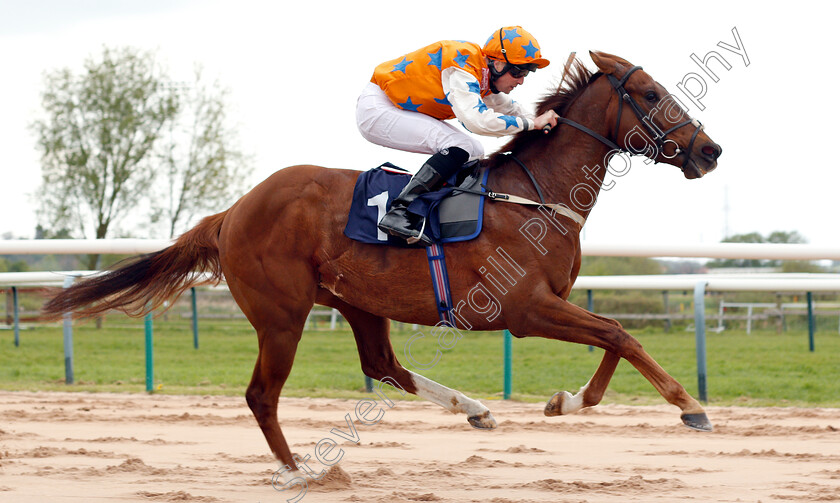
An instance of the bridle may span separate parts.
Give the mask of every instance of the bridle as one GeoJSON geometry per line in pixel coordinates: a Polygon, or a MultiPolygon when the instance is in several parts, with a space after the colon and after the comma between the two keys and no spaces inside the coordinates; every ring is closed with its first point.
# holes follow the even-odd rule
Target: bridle
{"type": "MultiPolygon", "coordinates": [[[[616,139],[609,139],[582,125],[563,117],[558,118],[557,122],[571,126],[595,138],[615,150],[635,154],[639,154],[630,148],[625,148],[618,145],[617,139],[623,107],[623,103],[629,104],[634,113],[656,145],[657,151],[667,159],[671,159],[683,152],[678,143],[666,136],[689,124],[694,125],[695,129],[690,139],[685,159],[680,169],[684,171],[691,159],[691,153],[696,139],[703,127],[699,120],[690,118],[670,128],[663,132],[655,125],[632,96],[623,87],[631,75],[636,71],[643,68],[639,66],[633,66],[620,80],[609,74],[605,74],[608,80],[618,95],[622,103],[618,108],[615,130],[616,139]],[[669,156],[665,154],[665,145],[669,142],[675,145],[675,152],[669,156]]],[[[654,162],[659,162],[654,158],[654,162]]]]}
{"type": "MultiPolygon", "coordinates": [[[[587,127],[563,117],[557,117],[557,123],[571,126],[602,142],[616,152],[628,152],[632,154],[639,154],[630,148],[621,147],[617,142],[617,138],[620,125],[623,103],[628,103],[636,116],[653,139],[659,152],[667,159],[672,159],[682,152],[677,142],[666,137],[671,133],[689,124],[694,125],[695,129],[691,137],[683,164],[680,168],[683,172],[690,160],[695,140],[704,127],[697,119],[688,119],[662,132],[651,120],[647,120],[647,116],[639,105],[626,90],[624,86],[628,79],[636,70],[641,70],[641,66],[633,66],[620,80],[609,74],[605,74],[610,83],[618,94],[622,103],[618,108],[615,131],[616,139],[609,139],[587,127]],[[669,142],[673,143],[676,149],[673,155],[669,156],[664,154],[664,147],[669,142]]],[[[518,164],[528,176],[535,188],[540,201],[538,202],[514,195],[497,193],[483,186],[487,193],[475,192],[465,189],[455,189],[465,192],[475,193],[496,200],[519,204],[545,207],[556,213],[567,217],[574,221],[582,228],[586,221],[584,217],[570,209],[567,205],[560,203],[546,203],[539,184],[526,165],[513,154],[508,152],[504,154],[518,164]]]]}

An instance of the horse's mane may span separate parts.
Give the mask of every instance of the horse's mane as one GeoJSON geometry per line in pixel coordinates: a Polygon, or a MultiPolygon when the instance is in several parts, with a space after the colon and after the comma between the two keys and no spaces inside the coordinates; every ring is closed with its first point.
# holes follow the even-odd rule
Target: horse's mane
{"type": "Polygon", "coordinates": [[[569,70],[569,74],[564,82],[568,84],[565,88],[561,86],[557,88],[555,92],[545,95],[542,101],[537,104],[536,115],[539,115],[549,110],[553,110],[564,118],[570,105],[585,89],[589,84],[601,75],[601,72],[594,73],[589,70],[579,59],[575,59],[569,70]]]}
{"type": "MultiPolygon", "coordinates": [[[[542,100],[537,104],[536,111],[537,116],[549,110],[553,110],[563,118],[566,114],[571,103],[596,79],[601,76],[601,72],[591,72],[577,57],[570,68],[565,80],[552,92],[544,96],[542,100]]],[[[542,131],[531,131],[519,132],[507,143],[495,153],[488,158],[491,166],[495,166],[503,159],[502,152],[518,152],[543,136],[542,131]]]]}

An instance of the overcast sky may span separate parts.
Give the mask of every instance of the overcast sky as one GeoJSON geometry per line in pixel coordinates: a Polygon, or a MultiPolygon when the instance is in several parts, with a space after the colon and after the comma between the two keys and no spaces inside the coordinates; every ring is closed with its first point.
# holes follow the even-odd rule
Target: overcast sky
{"type": "MultiPolygon", "coordinates": [[[[518,101],[531,104],[558,81],[566,57],[573,50],[593,69],[587,50],[612,52],[640,66],[680,99],[679,83],[692,73],[702,76],[707,86],[702,109],[684,98],[690,114],[705,123],[706,131],[724,150],[717,170],[700,180],[686,180],[675,166],[644,164],[640,157],[610,191],[603,191],[583,234],[588,241],[709,243],[721,241],[725,234],[798,230],[810,243],[840,245],[840,170],[833,151],[840,128],[836,51],[839,39],[836,19],[827,2],[762,2],[748,8],[736,2],[644,3],[610,2],[460,2],[431,0],[420,2],[291,2],[156,0],[132,1],[0,1],[0,172],[4,186],[0,202],[0,233],[11,232],[17,237],[33,237],[36,224],[32,194],[40,182],[39,157],[30,125],[40,112],[45,73],[65,66],[78,71],[86,58],[100,55],[103,47],[131,46],[155,52],[175,80],[191,80],[193,63],[204,64],[206,76],[230,88],[231,118],[239,127],[243,148],[255,157],[254,184],[282,167],[305,163],[337,168],[368,169],[387,161],[417,167],[426,157],[373,146],[363,139],[354,127],[355,100],[377,64],[442,38],[483,42],[502,25],[522,25],[536,37],[551,65],[531,76],[512,95],[518,101]],[[710,63],[720,81],[714,82],[691,59],[692,53],[701,58],[716,50],[732,68],[710,63]],[[737,29],[745,57],[717,45],[721,42],[736,47],[733,28],[737,29]]],[[[488,153],[502,142],[484,139],[488,153]]]]}

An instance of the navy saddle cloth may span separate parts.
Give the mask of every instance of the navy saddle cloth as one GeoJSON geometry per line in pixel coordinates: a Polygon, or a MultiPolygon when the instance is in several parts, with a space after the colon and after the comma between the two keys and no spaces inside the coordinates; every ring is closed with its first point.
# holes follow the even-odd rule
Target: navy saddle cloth
{"type": "MultiPolygon", "coordinates": [[[[467,167],[450,179],[444,188],[420,196],[407,207],[410,213],[426,218],[425,235],[430,236],[437,244],[469,240],[478,236],[482,226],[483,207],[486,198],[477,194],[464,192],[460,188],[484,193],[488,174],[487,168],[482,168],[476,161],[472,170],[467,167]],[[461,180],[466,171],[467,176],[461,180]]],[[[344,233],[347,237],[364,243],[408,246],[405,240],[390,235],[377,229],[377,225],[394,200],[411,178],[411,173],[388,162],[378,167],[362,173],[358,178],[355,187],[350,211],[344,233]]]]}

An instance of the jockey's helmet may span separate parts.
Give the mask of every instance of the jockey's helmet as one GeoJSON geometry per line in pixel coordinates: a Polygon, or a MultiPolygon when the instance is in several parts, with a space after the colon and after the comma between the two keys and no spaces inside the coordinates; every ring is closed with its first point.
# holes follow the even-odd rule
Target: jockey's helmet
{"type": "Polygon", "coordinates": [[[520,26],[511,26],[501,28],[492,34],[483,47],[483,52],[488,58],[506,63],[505,69],[497,73],[492,65],[490,65],[491,73],[496,77],[510,71],[515,78],[523,77],[532,71],[549,65],[549,60],[542,58],[539,45],[535,37],[520,26]]]}

